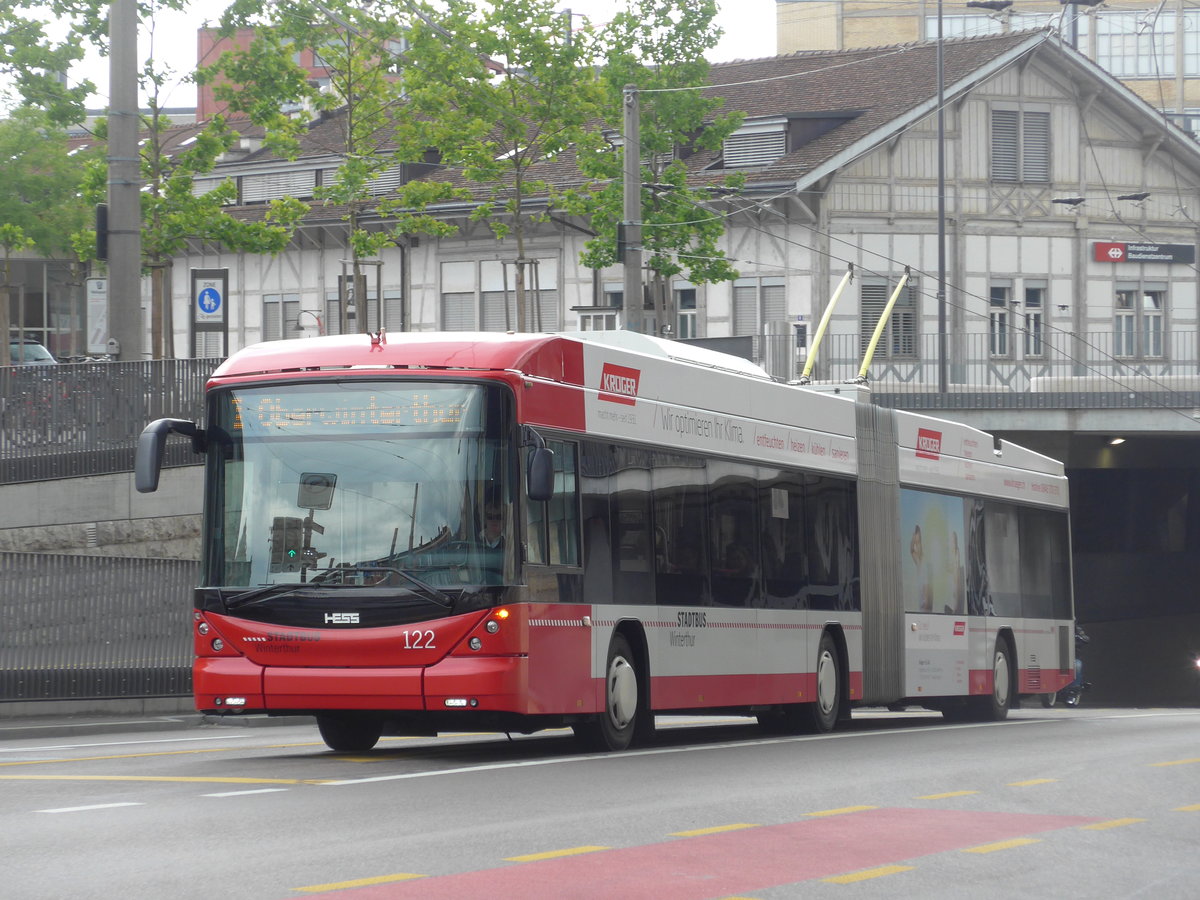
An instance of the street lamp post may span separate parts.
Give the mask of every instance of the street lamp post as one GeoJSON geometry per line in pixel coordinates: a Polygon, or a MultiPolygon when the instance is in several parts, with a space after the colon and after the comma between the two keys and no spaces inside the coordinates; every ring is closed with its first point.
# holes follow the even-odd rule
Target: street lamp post
{"type": "Polygon", "coordinates": [[[317,314],[309,310],[300,310],[297,316],[294,330],[298,332],[304,332],[305,326],[300,322],[300,317],[306,314],[312,316],[316,324],[318,331],[318,335],[323,336],[325,332],[322,320],[317,314]]]}

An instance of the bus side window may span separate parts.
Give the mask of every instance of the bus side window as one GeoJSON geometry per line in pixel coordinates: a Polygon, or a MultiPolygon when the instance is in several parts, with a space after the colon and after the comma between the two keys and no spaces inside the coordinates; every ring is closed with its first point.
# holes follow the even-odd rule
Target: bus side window
{"type": "Polygon", "coordinates": [[[549,562],[553,565],[579,566],[579,504],[577,470],[577,444],[550,440],[549,445],[554,453],[554,494],[547,506],[549,562]]]}
{"type": "Polygon", "coordinates": [[[554,492],[549,501],[541,502],[526,499],[526,540],[525,558],[527,563],[579,566],[579,504],[576,455],[576,444],[560,441],[549,441],[548,445],[553,452],[554,492]]]}
{"type": "Polygon", "coordinates": [[[778,475],[761,486],[759,497],[759,510],[763,540],[762,550],[765,603],[769,608],[802,609],[806,607],[806,575],[804,525],[804,494],[802,484],[788,481],[787,477],[778,475]]]}

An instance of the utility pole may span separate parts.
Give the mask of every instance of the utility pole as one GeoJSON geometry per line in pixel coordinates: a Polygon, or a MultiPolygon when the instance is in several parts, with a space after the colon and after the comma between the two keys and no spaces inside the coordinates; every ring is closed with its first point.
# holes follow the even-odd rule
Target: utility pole
{"type": "Polygon", "coordinates": [[[137,0],[112,0],[110,12],[110,99],[108,123],[108,195],[109,337],[119,342],[119,355],[122,360],[142,359],[143,329],[141,309],[141,245],[140,178],[138,144],[139,118],[137,99],[137,0]]]}
{"type": "Polygon", "coordinates": [[[937,43],[936,54],[937,76],[937,206],[938,227],[937,248],[938,283],[937,288],[938,338],[938,393],[945,394],[948,386],[947,341],[948,321],[946,291],[946,238],[945,177],[944,60],[943,9],[942,0],[937,1],[937,43]]]}
{"type": "Polygon", "coordinates": [[[642,226],[640,151],[640,107],[638,91],[634,85],[626,85],[623,90],[624,122],[623,212],[624,222],[624,281],[623,302],[626,330],[640,332],[644,331],[642,272],[642,226]]]}

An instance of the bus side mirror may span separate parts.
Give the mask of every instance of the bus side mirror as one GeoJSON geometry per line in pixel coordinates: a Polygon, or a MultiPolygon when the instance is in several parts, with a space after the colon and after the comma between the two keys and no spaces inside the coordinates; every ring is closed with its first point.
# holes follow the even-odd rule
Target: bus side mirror
{"type": "Polygon", "coordinates": [[[527,491],[529,499],[535,501],[549,501],[553,495],[554,480],[553,463],[553,451],[544,446],[531,449],[528,459],[527,482],[527,491]]]}
{"type": "Polygon", "coordinates": [[[165,418],[156,420],[147,425],[139,437],[135,457],[135,486],[138,492],[147,493],[157,491],[167,435],[173,431],[191,438],[194,452],[204,452],[204,433],[194,422],[178,419],[165,418]]]}

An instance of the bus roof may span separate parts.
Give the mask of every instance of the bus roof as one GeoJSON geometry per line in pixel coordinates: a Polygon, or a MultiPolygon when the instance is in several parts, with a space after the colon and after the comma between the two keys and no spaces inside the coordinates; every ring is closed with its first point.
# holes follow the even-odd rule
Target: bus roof
{"type": "Polygon", "coordinates": [[[369,367],[458,369],[484,371],[516,371],[532,376],[582,384],[567,361],[573,354],[563,345],[579,343],[601,344],[626,351],[754,377],[769,381],[771,377],[760,367],[740,357],[696,346],[627,331],[599,331],[547,334],[479,332],[407,332],[397,335],[352,334],[272,341],[251,345],[229,357],[212,375],[216,378],[321,370],[337,370],[369,367]]]}

